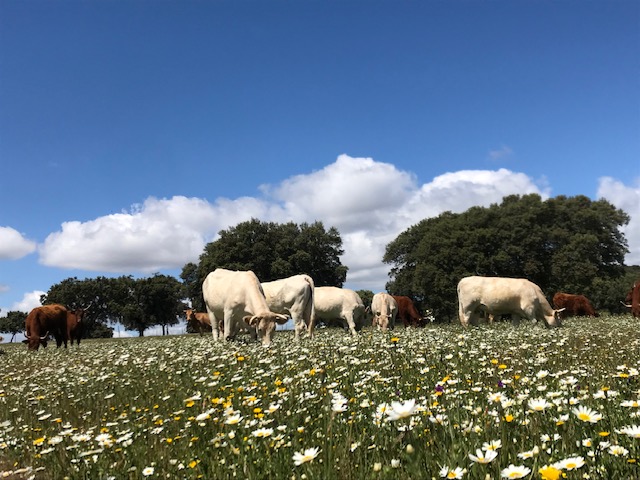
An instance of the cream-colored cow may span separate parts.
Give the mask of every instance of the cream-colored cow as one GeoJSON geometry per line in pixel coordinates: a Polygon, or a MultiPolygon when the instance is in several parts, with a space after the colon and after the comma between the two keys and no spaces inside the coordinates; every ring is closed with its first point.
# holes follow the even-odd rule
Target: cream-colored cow
{"type": "Polygon", "coordinates": [[[290,316],[294,323],[294,339],[298,340],[300,335],[307,329],[309,337],[313,336],[315,318],[314,299],[314,280],[308,275],[301,274],[282,279],[269,282],[261,282],[269,309],[273,312],[290,316]]]}
{"type": "Polygon", "coordinates": [[[361,328],[364,321],[365,313],[365,307],[359,295],[353,290],[343,288],[328,286],[323,287],[316,287],[314,291],[314,307],[317,321],[324,320],[328,322],[337,319],[341,320],[347,324],[352,335],[357,335],[357,329],[361,328]]]}
{"type": "Polygon", "coordinates": [[[214,340],[220,339],[219,324],[220,320],[224,320],[224,332],[223,339],[233,339],[240,329],[250,327],[249,330],[253,338],[259,336],[264,346],[269,345],[277,324],[285,324],[289,317],[270,311],[261,285],[256,275],[251,271],[233,271],[219,268],[208,274],[203,283],[203,295],[212,328],[212,332],[214,340]]]}
{"type": "Polygon", "coordinates": [[[372,321],[372,325],[380,330],[394,329],[395,325],[395,322],[398,311],[398,306],[396,301],[392,296],[385,292],[375,293],[373,297],[371,307],[371,312],[373,316],[372,321]]]}
{"type": "Polygon", "coordinates": [[[554,310],[549,303],[538,285],[526,279],[513,278],[471,276],[461,279],[457,286],[459,309],[459,318],[462,326],[477,325],[481,314],[485,313],[493,316],[510,314],[514,323],[518,324],[521,318],[543,322],[550,327],[561,326],[560,314],[564,309],[554,310]]]}

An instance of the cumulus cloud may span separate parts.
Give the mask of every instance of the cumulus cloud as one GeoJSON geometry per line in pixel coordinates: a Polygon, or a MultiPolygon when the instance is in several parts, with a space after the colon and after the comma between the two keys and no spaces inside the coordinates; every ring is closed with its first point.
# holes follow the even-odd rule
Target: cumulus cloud
{"type": "Polygon", "coordinates": [[[35,307],[41,306],[40,297],[47,293],[43,291],[33,291],[24,294],[23,298],[19,301],[14,303],[8,310],[11,311],[21,311],[27,313],[31,311],[35,307]]]}
{"type": "Polygon", "coordinates": [[[625,259],[626,265],[640,265],[640,178],[635,180],[635,186],[628,186],[619,181],[609,177],[603,177],[599,179],[598,197],[606,199],[617,208],[621,209],[627,213],[630,217],[630,223],[621,229],[628,241],[630,250],[625,259]]]}
{"type": "Polygon", "coordinates": [[[16,230],[10,227],[0,227],[0,260],[16,260],[29,254],[36,250],[36,243],[26,238],[16,230]]]}
{"type": "Polygon", "coordinates": [[[297,223],[322,221],[326,228],[336,227],[341,235],[345,252],[342,261],[349,269],[346,286],[382,291],[388,278],[389,266],[381,262],[386,245],[405,229],[425,218],[436,216],[444,211],[461,212],[475,205],[486,206],[500,201],[505,195],[537,193],[546,198],[550,193],[524,174],[502,169],[494,171],[472,170],[446,173],[421,186],[413,173],[400,170],[391,164],[378,162],[370,158],[355,158],[341,154],[335,162],[317,171],[288,178],[275,185],[261,185],[261,197],[220,198],[211,203],[203,199],[180,197],[165,199],[149,198],[129,211],[106,216],[87,222],[67,222],[62,225],[62,230],[49,235],[39,250],[41,263],[49,266],[124,273],[159,271],[168,268],[180,268],[187,262],[196,262],[206,243],[213,240],[220,231],[252,218],[277,222],[293,221],[297,223]]]}
{"type": "Polygon", "coordinates": [[[104,216],[88,222],[67,222],[62,224],[62,230],[49,235],[39,249],[41,263],[48,266],[96,271],[121,272],[153,272],[182,265],[197,258],[202,251],[205,243],[205,236],[217,227],[214,207],[204,200],[177,196],[170,199],[148,198],[142,205],[134,205],[131,211],[104,216]]]}

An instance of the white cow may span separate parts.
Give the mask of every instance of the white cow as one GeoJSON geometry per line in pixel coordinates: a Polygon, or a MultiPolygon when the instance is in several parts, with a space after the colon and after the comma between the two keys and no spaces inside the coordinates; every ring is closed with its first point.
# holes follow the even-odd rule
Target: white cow
{"type": "Polygon", "coordinates": [[[510,314],[514,323],[519,323],[521,317],[534,321],[544,321],[545,325],[551,327],[560,325],[560,314],[564,309],[556,310],[552,308],[538,285],[525,279],[494,277],[469,276],[460,280],[457,288],[459,307],[459,318],[462,326],[477,325],[480,315],[484,313],[495,316],[500,315],[510,314]]]}
{"type": "Polygon", "coordinates": [[[271,337],[275,329],[276,323],[283,324],[289,320],[287,316],[275,313],[269,310],[263,290],[257,276],[251,271],[232,271],[219,268],[207,275],[203,283],[203,295],[207,311],[209,315],[214,340],[219,340],[219,321],[224,320],[224,332],[223,339],[232,339],[240,329],[249,326],[251,335],[255,338],[256,334],[261,338],[263,345],[268,346],[271,341],[271,337]]]}
{"type": "Polygon", "coordinates": [[[379,330],[386,330],[389,328],[393,329],[395,326],[395,322],[398,311],[398,306],[396,301],[392,296],[385,292],[375,293],[372,300],[371,311],[373,316],[372,323],[373,327],[377,326],[379,330]]]}
{"type": "Polygon", "coordinates": [[[365,307],[359,295],[353,290],[336,287],[327,286],[325,287],[316,287],[314,293],[314,304],[316,319],[328,321],[340,319],[346,322],[353,336],[357,335],[356,330],[356,326],[361,327],[364,320],[365,312],[365,307]]]}
{"type": "Polygon", "coordinates": [[[298,340],[301,333],[307,328],[309,337],[313,337],[313,332],[315,319],[314,302],[314,281],[310,276],[301,274],[270,282],[263,282],[262,285],[268,306],[271,311],[280,314],[290,315],[294,323],[294,339],[298,340]]]}

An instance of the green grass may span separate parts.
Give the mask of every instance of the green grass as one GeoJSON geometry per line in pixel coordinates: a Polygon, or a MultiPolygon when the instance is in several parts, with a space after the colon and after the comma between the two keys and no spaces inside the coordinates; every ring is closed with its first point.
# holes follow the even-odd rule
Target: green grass
{"type": "Polygon", "coordinates": [[[538,469],[574,456],[583,457],[584,465],[574,470],[563,470],[564,478],[640,479],[640,440],[622,432],[623,427],[640,424],[640,408],[630,402],[640,401],[640,324],[629,316],[569,320],[562,329],[549,330],[537,325],[496,324],[463,330],[459,325],[432,325],[422,329],[401,329],[390,332],[362,331],[356,340],[337,329],[318,330],[315,339],[294,343],[292,332],[277,332],[271,349],[246,341],[214,344],[210,336],[183,336],[83,341],[81,348],[28,352],[24,345],[5,345],[0,360],[0,477],[51,479],[193,478],[300,479],[407,479],[440,478],[441,467],[466,469],[463,479],[500,479],[502,470],[512,464],[532,469],[527,478],[541,478],[538,469]],[[500,441],[497,458],[488,464],[473,463],[468,456],[487,443],[500,441]],[[392,403],[415,400],[415,409],[399,420],[389,420],[392,403]],[[602,416],[594,423],[582,421],[571,411],[579,406],[587,406],[602,416]],[[319,448],[318,456],[296,467],[294,453],[319,448]],[[549,406],[538,412],[528,406],[532,399],[545,399],[549,406]]]}

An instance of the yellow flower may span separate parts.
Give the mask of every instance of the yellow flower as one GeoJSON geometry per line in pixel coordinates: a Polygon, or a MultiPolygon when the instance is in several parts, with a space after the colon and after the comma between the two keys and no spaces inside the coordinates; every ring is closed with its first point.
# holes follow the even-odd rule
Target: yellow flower
{"type": "Polygon", "coordinates": [[[501,364],[497,367],[500,369],[506,369],[507,367],[507,365],[503,364],[501,364]]]}
{"type": "Polygon", "coordinates": [[[41,437],[33,441],[33,445],[38,446],[42,445],[44,443],[45,439],[45,437],[41,437]]]}
{"type": "Polygon", "coordinates": [[[393,343],[397,343],[399,341],[399,337],[393,337],[389,340],[393,343]]]}
{"type": "Polygon", "coordinates": [[[538,471],[541,476],[542,480],[557,480],[560,478],[562,471],[558,469],[553,466],[548,465],[541,468],[538,471]]]}
{"type": "Polygon", "coordinates": [[[505,421],[509,423],[513,421],[514,417],[512,416],[514,415],[508,414],[504,417],[505,419],[505,421]]]}

